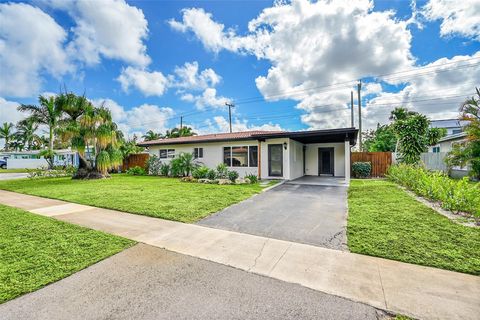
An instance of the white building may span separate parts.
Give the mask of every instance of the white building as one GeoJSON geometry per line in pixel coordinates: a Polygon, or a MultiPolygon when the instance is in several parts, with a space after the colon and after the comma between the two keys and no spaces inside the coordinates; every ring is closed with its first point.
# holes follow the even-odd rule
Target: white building
{"type": "MultiPolygon", "coordinates": [[[[28,151],[18,151],[0,152],[0,159],[6,160],[7,164],[7,169],[35,169],[39,168],[48,167],[48,163],[44,158],[39,156],[40,150],[32,150],[28,151]]],[[[63,150],[55,150],[54,162],[54,166],[64,166],[62,167],[71,166],[78,167],[79,161],[77,152],[69,149],[65,149],[63,150]]]]}
{"type": "Polygon", "coordinates": [[[169,161],[180,153],[193,153],[197,161],[211,168],[215,168],[219,163],[225,163],[230,169],[238,172],[242,177],[248,174],[254,174],[263,179],[295,179],[305,175],[317,176],[321,175],[339,177],[350,180],[350,150],[357,138],[358,130],[354,128],[344,128],[340,129],[290,132],[254,131],[201,135],[141,142],[139,146],[148,147],[149,154],[159,156],[162,161],[169,161]]]}

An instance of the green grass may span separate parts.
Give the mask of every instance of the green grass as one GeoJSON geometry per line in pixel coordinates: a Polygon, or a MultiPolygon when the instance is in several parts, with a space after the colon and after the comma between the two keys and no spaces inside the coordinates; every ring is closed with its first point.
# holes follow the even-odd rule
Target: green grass
{"type": "Polygon", "coordinates": [[[0,181],[0,189],[69,201],[77,203],[112,209],[166,219],[190,223],[197,221],[228,206],[248,198],[261,191],[262,187],[257,184],[247,185],[218,185],[181,182],[176,178],[168,178],[145,176],[116,175],[108,179],[79,181],[68,178],[55,178],[32,180],[27,179],[0,181]]]}
{"type": "Polygon", "coordinates": [[[132,245],[133,241],[55,220],[50,218],[35,215],[22,210],[0,205],[0,304],[25,293],[31,292],[53,282],[61,279],[88,266],[114,254],[132,245]]]}
{"type": "Polygon", "coordinates": [[[28,170],[30,169],[1,169],[0,167],[0,174],[3,173],[28,173],[28,170]]]}
{"type": "Polygon", "coordinates": [[[348,196],[349,212],[347,233],[349,250],[353,252],[427,266],[480,275],[480,229],[463,226],[455,223],[419,202],[391,182],[380,180],[352,180],[348,196]]]}

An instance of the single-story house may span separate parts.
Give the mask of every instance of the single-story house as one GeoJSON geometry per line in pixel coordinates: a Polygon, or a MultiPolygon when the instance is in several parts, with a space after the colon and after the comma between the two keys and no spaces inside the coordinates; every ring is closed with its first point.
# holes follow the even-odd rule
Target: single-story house
{"type": "Polygon", "coordinates": [[[429,152],[436,153],[444,152],[446,153],[452,150],[452,146],[457,143],[460,143],[466,141],[466,136],[467,136],[466,132],[461,132],[449,135],[448,135],[440,139],[438,143],[436,145],[429,147],[429,152]]]}
{"type": "MultiPolygon", "coordinates": [[[[7,164],[7,169],[34,169],[38,168],[47,167],[48,165],[47,161],[43,157],[39,156],[40,150],[27,150],[25,151],[16,151],[0,152],[0,159],[6,160],[7,164]]],[[[79,161],[77,152],[69,149],[63,149],[61,150],[55,150],[54,163],[55,166],[71,166],[78,167],[79,161]]]]}
{"type": "Polygon", "coordinates": [[[351,148],[356,142],[358,130],[354,128],[342,128],[338,129],[288,132],[284,131],[252,131],[212,134],[147,141],[137,144],[143,147],[147,147],[150,155],[156,155],[163,161],[169,161],[180,153],[193,153],[198,162],[214,169],[219,163],[225,163],[230,169],[238,172],[242,177],[248,174],[254,174],[263,179],[281,179],[292,180],[305,175],[343,177],[348,181],[350,177],[350,156],[351,148]]]}

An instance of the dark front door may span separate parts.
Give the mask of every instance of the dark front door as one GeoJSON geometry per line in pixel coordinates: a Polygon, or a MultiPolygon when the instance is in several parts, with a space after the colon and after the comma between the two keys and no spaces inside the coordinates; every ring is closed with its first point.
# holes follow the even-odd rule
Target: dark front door
{"type": "Polygon", "coordinates": [[[319,148],[318,151],[318,169],[319,175],[334,175],[334,148],[319,148]]]}
{"type": "Polygon", "coordinates": [[[283,149],[282,151],[283,145],[281,144],[271,144],[269,145],[268,146],[268,164],[269,176],[275,176],[282,177],[283,175],[283,149]]]}

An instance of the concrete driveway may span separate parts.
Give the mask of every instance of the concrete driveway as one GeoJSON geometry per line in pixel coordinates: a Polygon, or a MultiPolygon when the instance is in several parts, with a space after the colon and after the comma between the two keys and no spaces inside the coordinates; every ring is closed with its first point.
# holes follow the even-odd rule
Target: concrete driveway
{"type": "Polygon", "coordinates": [[[372,307],[289,283],[257,275],[215,263],[175,253],[147,245],[139,244],[77,273],[37,291],[0,305],[0,319],[5,320],[35,319],[39,320],[72,319],[255,319],[375,319],[386,314],[372,307]]]}
{"type": "Polygon", "coordinates": [[[199,221],[198,224],[210,227],[229,230],[272,238],[342,250],[347,250],[346,241],[347,195],[347,186],[322,184],[315,184],[311,181],[307,183],[292,181],[260,194],[211,216],[199,221]]]}
{"type": "Polygon", "coordinates": [[[0,180],[8,180],[19,179],[28,178],[28,173],[2,173],[0,169],[0,180]]]}

